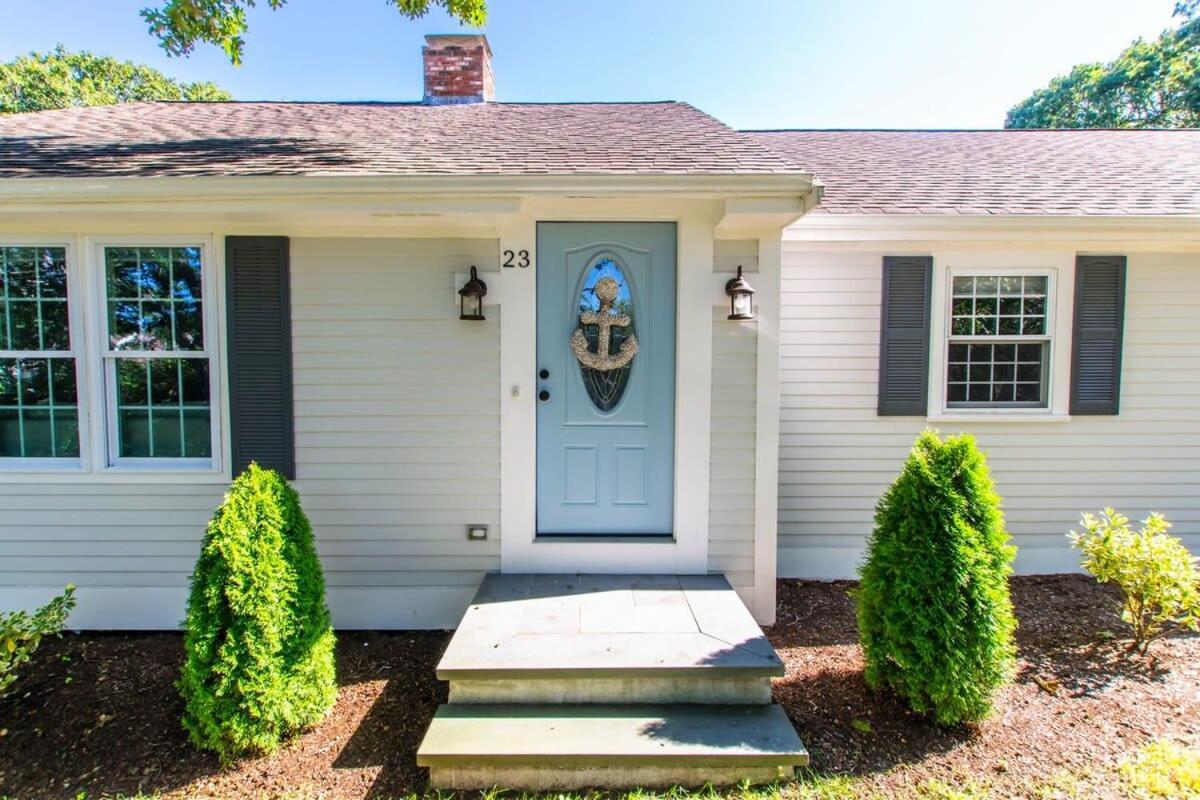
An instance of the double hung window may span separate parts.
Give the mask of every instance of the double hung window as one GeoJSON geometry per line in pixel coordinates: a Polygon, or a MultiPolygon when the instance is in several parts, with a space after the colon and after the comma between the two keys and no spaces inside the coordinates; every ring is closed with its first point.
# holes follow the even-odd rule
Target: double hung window
{"type": "Polygon", "coordinates": [[[76,337],[71,330],[71,299],[69,295],[66,251],[64,247],[0,246],[0,460],[23,460],[28,464],[57,459],[80,459],[80,422],[77,385],[76,337]]]}
{"type": "Polygon", "coordinates": [[[204,264],[199,246],[161,247],[120,246],[104,248],[105,333],[103,358],[109,413],[108,452],[111,463],[172,459],[206,461],[212,458],[213,444],[211,389],[211,360],[205,328],[204,264]]]}
{"type": "Polygon", "coordinates": [[[999,274],[952,274],[947,358],[946,404],[948,408],[1047,407],[1051,334],[1049,324],[1050,280],[1047,274],[999,274]]]}
{"type": "Polygon", "coordinates": [[[214,343],[212,282],[204,244],[184,241],[168,244],[136,240],[96,246],[90,267],[75,262],[76,248],[48,243],[16,244],[0,242],[0,468],[12,470],[38,469],[101,470],[130,468],[212,470],[219,466],[219,416],[215,410],[217,355],[214,343]]]}

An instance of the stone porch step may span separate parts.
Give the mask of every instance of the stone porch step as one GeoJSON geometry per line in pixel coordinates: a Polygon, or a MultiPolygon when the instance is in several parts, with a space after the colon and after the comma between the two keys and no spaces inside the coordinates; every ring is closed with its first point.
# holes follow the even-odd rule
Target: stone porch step
{"type": "Polygon", "coordinates": [[[770,699],[769,678],[785,674],[782,662],[724,576],[532,575],[487,575],[437,667],[437,676],[450,682],[452,703],[505,702],[668,702],[767,703],[770,699]]]}
{"type": "Polygon", "coordinates": [[[773,781],[790,777],[796,766],[808,764],[807,752],[782,709],[773,705],[726,706],[668,705],[449,705],[440,707],[417,754],[417,764],[430,768],[431,783],[438,788],[474,789],[500,786],[513,789],[540,790],[591,787],[649,787],[773,781]]]}

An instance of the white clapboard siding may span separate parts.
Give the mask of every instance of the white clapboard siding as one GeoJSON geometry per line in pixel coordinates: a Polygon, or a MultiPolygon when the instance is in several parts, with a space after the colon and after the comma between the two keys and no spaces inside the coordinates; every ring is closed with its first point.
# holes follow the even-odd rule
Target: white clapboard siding
{"type": "MultiPolygon", "coordinates": [[[[297,485],[312,520],[328,581],[335,618],[343,607],[336,599],[339,588],[463,588],[476,586],[484,572],[499,570],[499,311],[494,309],[486,322],[462,322],[452,302],[455,276],[474,264],[496,263],[498,243],[494,240],[382,239],[298,239],[291,242],[296,413],[297,485]],[[467,541],[467,525],[488,524],[489,540],[467,541]]],[[[432,592],[427,610],[397,610],[394,624],[345,603],[342,626],[435,624],[449,612],[435,607],[441,595],[432,592]]],[[[423,606],[418,594],[407,605],[423,606]]]]}
{"type": "MultiPolygon", "coordinates": [[[[499,569],[499,359],[498,310],[482,323],[461,322],[451,301],[455,277],[473,264],[495,264],[498,244],[495,240],[300,238],[291,241],[297,476],[295,483],[316,534],[335,622],[340,627],[447,627],[453,625],[485,573],[499,569]],[[467,541],[468,524],[489,525],[488,541],[467,541]]],[[[182,619],[189,577],[207,521],[226,489],[215,484],[104,484],[82,477],[78,482],[0,484],[0,607],[33,604],[73,581],[79,588],[79,606],[71,624],[79,627],[172,628],[182,619]]]]}
{"type": "MultiPolygon", "coordinates": [[[[1112,504],[1135,520],[1160,510],[1175,524],[1174,532],[1200,552],[1200,312],[1200,255],[1133,254],[1129,255],[1121,414],[1115,417],[1078,417],[1059,423],[941,422],[943,432],[972,431],[987,454],[1018,553],[1017,570],[1025,573],[1075,570],[1079,560],[1064,538],[1083,512],[1112,504]]],[[[783,247],[783,321],[781,327],[781,408],[779,574],[785,577],[853,577],[871,527],[874,504],[897,473],[924,419],[876,416],[881,260],[885,252],[823,251],[805,243],[785,241],[783,247]]]]}
{"type": "MultiPolygon", "coordinates": [[[[709,541],[709,570],[726,575],[732,585],[747,598],[754,584],[755,471],[755,440],[757,332],[754,322],[727,321],[727,308],[714,308],[712,375],[709,541]]],[[[747,273],[757,271],[757,240],[717,240],[714,244],[714,272],[733,273],[740,264],[747,273]]]]}

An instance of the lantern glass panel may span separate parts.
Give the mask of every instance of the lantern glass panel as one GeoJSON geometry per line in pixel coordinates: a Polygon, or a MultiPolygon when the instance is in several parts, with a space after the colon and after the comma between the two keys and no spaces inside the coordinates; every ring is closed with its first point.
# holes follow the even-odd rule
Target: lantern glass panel
{"type": "Polygon", "coordinates": [[[739,294],[734,295],[733,302],[733,306],[735,315],[742,316],[749,316],[751,312],[752,300],[752,296],[748,294],[739,294]]]}
{"type": "Polygon", "coordinates": [[[462,295],[462,314],[463,318],[479,318],[481,309],[481,298],[474,295],[462,295]]]}

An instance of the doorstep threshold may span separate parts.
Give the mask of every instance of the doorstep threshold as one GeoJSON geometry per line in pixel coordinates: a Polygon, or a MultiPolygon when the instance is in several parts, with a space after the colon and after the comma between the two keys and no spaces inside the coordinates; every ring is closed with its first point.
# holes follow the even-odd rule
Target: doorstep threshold
{"type": "Polygon", "coordinates": [[[610,543],[675,544],[676,540],[673,534],[612,534],[598,533],[594,534],[584,533],[537,533],[534,538],[534,543],[595,543],[599,542],[610,543]]]}

